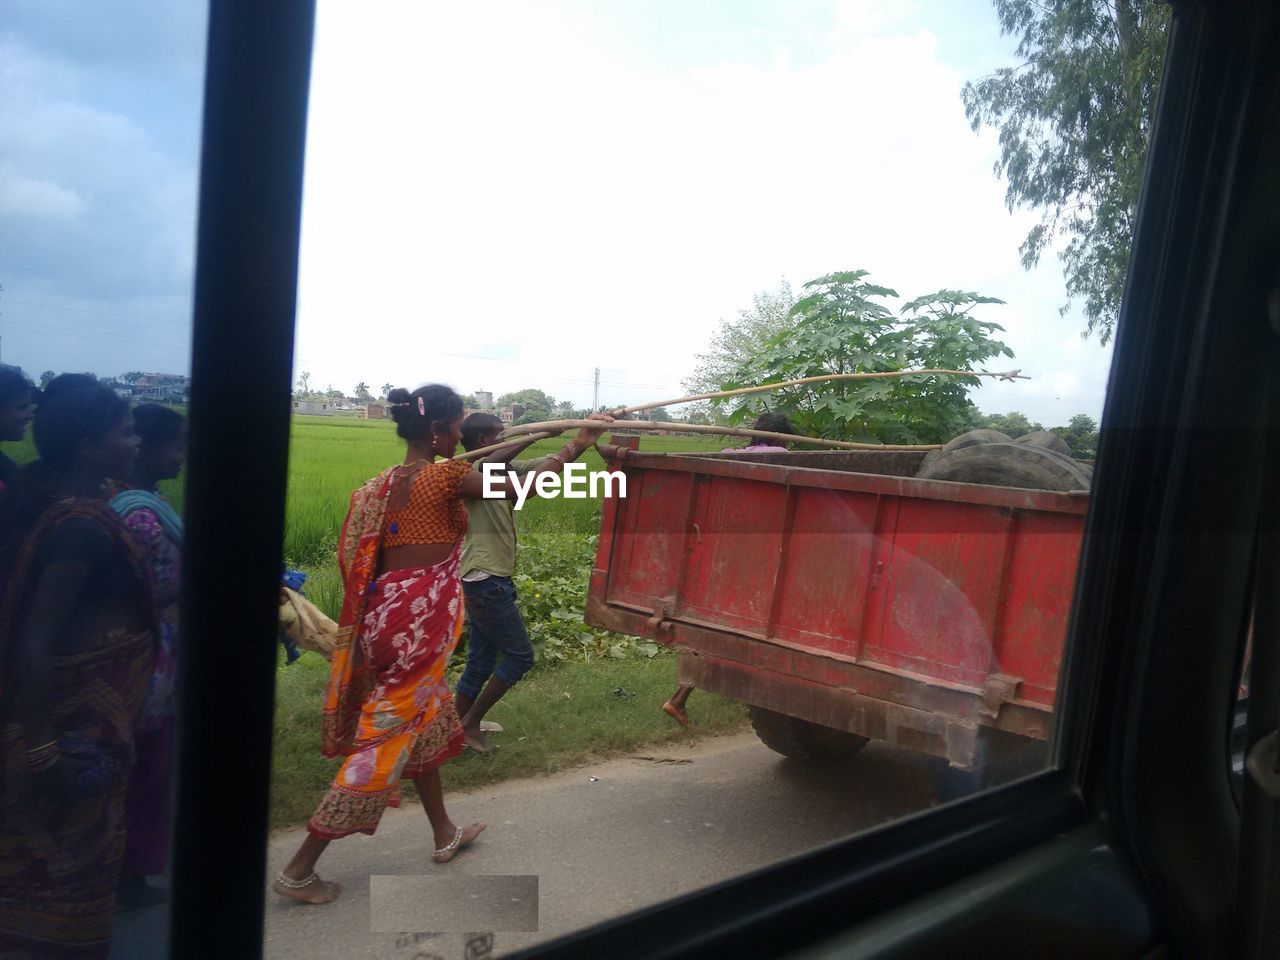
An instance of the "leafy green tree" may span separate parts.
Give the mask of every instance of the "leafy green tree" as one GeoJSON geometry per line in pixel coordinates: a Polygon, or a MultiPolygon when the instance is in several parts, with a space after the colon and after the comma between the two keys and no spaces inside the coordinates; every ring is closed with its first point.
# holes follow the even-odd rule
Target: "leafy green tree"
{"type": "Polygon", "coordinates": [[[527,388],[515,392],[502,395],[496,401],[496,406],[500,408],[511,405],[519,405],[524,408],[521,416],[515,419],[515,423],[531,423],[552,419],[552,412],[556,406],[554,398],[538,389],[527,388]]]}
{"type": "Polygon", "coordinates": [[[462,396],[463,408],[472,410],[477,409],[477,403],[474,394],[467,394],[462,396]]]}
{"type": "Polygon", "coordinates": [[[373,398],[367,383],[362,381],[356,385],[354,394],[357,399],[368,401],[373,398]]]}
{"type": "Polygon", "coordinates": [[[1087,329],[1105,343],[1111,338],[1120,302],[1146,154],[1162,71],[1169,17],[1168,4],[1159,0],[993,0],[1003,34],[1018,36],[1017,54],[1024,62],[965,85],[962,95],[966,112],[975,131],[985,126],[999,129],[1001,156],[994,169],[1007,181],[1006,205],[1041,209],[1042,219],[1028,234],[1020,248],[1024,267],[1031,268],[1059,234],[1069,241],[1060,254],[1069,298],[1082,300],[1087,329]]]}
{"type": "Polygon", "coordinates": [[[1062,437],[1070,446],[1075,457],[1082,459],[1095,459],[1099,439],[1097,422],[1085,414],[1077,414],[1071,418],[1066,427],[1056,427],[1051,431],[1062,437]]]}
{"type": "Polygon", "coordinates": [[[310,396],[310,391],[309,387],[311,375],[308,371],[302,371],[299,377],[297,396],[302,399],[310,396]]]}
{"type": "Polygon", "coordinates": [[[1016,411],[1005,414],[983,414],[975,411],[975,415],[971,420],[969,425],[971,429],[989,429],[1001,432],[1012,438],[1016,438],[1032,432],[1043,431],[1044,427],[1041,423],[1032,421],[1023,414],[1016,411]]]}
{"type": "Polygon", "coordinates": [[[664,407],[659,407],[648,411],[650,420],[657,422],[671,422],[673,418],[664,407]]]}
{"type": "Polygon", "coordinates": [[[790,324],[789,313],[796,300],[788,282],[784,279],[776,291],[763,291],[755,294],[752,308],[740,310],[736,319],[721,322],[720,328],[712,339],[707,352],[698,355],[694,374],[682,383],[691,393],[715,392],[721,383],[728,379],[736,368],[750,358],[767,342],[790,324]]]}
{"type": "Polygon", "coordinates": [[[341,390],[337,389],[330,385],[323,395],[325,397],[331,399],[344,399],[345,395],[341,390]]]}
{"type": "MultiPolygon", "coordinates": [[[[976,306],[1003,302],[968,291],[943,290],[906,302],[897,316],[881,301],[898,295],[894,290],[866,282],[866,270],[833,273],[804,284],[807,294],[791,308],[788,327],[771,337],[721,385],[723,389],[837,373],[884,372],[915,368],[969,370],[996,355],[1012,356],[1011,350],[991,335],[1003,328],[971,316],[976,306]]],[[[785,411],[801,433],[826,437],[889,442],[938,442],[963,431],[973,413],[967,391],[979,382],[977,378],[919,375],[879,380],[840,381],[784,388],[766,395],[752,395],[727,401],[731,422],[740,423],[767,409],[785,411]]]]}
{"type": "Polygon", "coordinates": [[[386,400],[389,396],[390,392],[394,389],[394,385],[388,383],[384,383],[381,388],[380,393],[380,398],[386,400]]]}
{"type": "Polygon", "coordinates": [[[41,389],[45,388],[58,375],[52,370],[47,370],[42,372],[39,378],[39,385],[41,389]]]}

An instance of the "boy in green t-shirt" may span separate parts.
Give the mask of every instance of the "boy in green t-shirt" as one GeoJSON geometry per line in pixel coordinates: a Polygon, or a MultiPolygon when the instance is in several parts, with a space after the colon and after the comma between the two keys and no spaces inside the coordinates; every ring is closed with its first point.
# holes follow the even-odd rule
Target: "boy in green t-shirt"
{"type": "MultiPolygon", "coordinates": [[[[488,752],[488,739],[479,726],[486,712],[534,665],[534,651],[516,604],[516,589],[511,579],[515,571],[516,532],[512,502],[506,499],[466,500],[469,522],[460,565],[470,631],[466,666],[455,693],[455,704],[462,721],[467,744],[479,752],[488,752]]],[[[504,426],[493,414],[475,413],[463,420],[461,442],[468,451],[495,444],[504,426]]],[[[508,470],[520,476],[539,469],[547,458],[517,460],[511,459],[535,441],[523,438],[485,458],[488,463],[505,463],[508,470]]],[[[554,457],[566,463],[578,458],[590,444],[576,436],[554,457]]]]}

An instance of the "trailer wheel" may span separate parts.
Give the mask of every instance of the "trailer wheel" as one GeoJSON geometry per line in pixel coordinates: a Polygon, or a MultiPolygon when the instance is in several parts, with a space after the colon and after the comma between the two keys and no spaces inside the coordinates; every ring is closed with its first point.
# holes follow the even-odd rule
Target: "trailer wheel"
{"type": "Polygon", "coordinates": [[[965,770],[950,766],[944,758],[933,758],[930,772],[936,797],[939,802],[948,802],[968,795],[997,787],[1036,773],[1046,768],[1048,760],[1048,746],[1046,742],[1018,736],[997,730],[985,729],[978,744],[975,769],[965,770]]]}
{"type": "Polygon", "coordinates": [[[1027,443],[1001,442],[975,445],[953,450],[941,455],[934,461],[923,466],[917,474],[917,478],[1063,492],[1090,489],[1090,478],[1075,460],[1044,447],[1027,443]]]}
{"type": "Polygon", "coordinates": [[[819,764],[851,755],[866,746],[868,739],[848,732],[820,725],[748,704],[748,712],[754,730],[761,741],[775,752],[804,763],[819,764]]]}

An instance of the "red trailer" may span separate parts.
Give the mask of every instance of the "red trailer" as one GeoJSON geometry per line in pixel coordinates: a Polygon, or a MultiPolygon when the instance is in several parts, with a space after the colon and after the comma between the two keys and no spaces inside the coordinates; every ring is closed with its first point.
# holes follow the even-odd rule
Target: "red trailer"
{"type": "Polygon", "coordinates": [[[805,759],[852,752],[874,738],[941,757],[963,771],[982,764],[989,743],[1044,741],[1051,730],[1054,699],[1089,494],[917,479],[923,452],[797,452],[736,455],[648,453],[622,448],[611,465],[627,474],[627,497],[606,500],[585,618],[592,625],[674,646],[682,681],[747,703],[758,734],[775,750],[805,759]]]}

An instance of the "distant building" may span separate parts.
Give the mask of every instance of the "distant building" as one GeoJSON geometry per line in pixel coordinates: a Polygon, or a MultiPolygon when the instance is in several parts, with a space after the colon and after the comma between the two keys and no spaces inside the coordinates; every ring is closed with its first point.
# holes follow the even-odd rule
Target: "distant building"
{"type": "Polygon", "coordinates": [[[384,403],[367,403],[364,407],[364,418],[368,420],[373,420],[388,419],[388,406],[384,403]]]}
{"type": "Polygon", "coordinates": [[[488,411],[494,409],[494,398],[492,392],[480,390],[476,390],[473,395],[478,410],[483,411],[488,411]]]}
{"type": "Polygon", "coordinates": [[[183,375],[156,373],[143,373],[131,389],[131,397],[136,400],[165,403],[182,403],[187,399],[189,392],[189,378],[183,375]]]}
{"type": "Polygon", "coordinates": [[[525,408],[520,404],[514,404],[503,407],[498,413],[499,419],[505,424],[511,424],[525,412],[525,408]]]}
{"type": "Polygon", "coordinates": [[[293,399],[292,404],[292,413],[301,415],[324,416],[334,416],[336,411],[333,401],[326,399],[293,399]]]}

